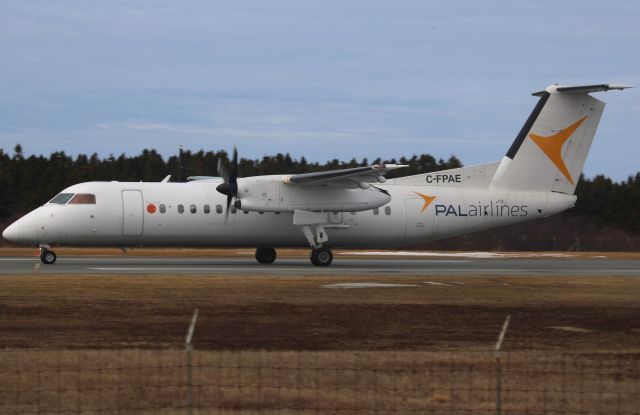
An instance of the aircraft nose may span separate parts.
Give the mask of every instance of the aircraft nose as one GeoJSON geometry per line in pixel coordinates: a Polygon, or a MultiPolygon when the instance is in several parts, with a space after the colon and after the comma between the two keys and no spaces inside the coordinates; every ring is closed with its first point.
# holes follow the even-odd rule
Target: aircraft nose
{"type": "Polygon", "coordinates": [[[10,225],[3,231],[2,236],[5,239],[12,242],[18,242],[20,237],[19,226],[18,222],[14,222],[14,223],[10,225]]]}

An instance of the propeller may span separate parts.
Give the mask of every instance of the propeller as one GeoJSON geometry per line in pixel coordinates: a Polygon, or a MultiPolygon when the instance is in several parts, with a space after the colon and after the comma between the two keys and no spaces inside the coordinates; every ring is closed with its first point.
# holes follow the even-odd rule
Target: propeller
{"type": "Polygon", "coordinates": [[[237,198],[238,190],[237,182],[238,170],[238,154],[237,149],[234,145],[233,155],[230,168],[230,170],[224,167],[220,158],[218,161],[218,175],[223,178],[224,182],[216,187],[217,191],[227,196],[226,209],[225,217],[228,217],[230,207],[234,197],[237,198]]]}
{"type": "Polygon", "coordinates": [[[183,182],[185,174],[184,174],[183,153],[183,146],[179,144],[179,155],[178,160],[179,164],[178,175],[178,182],[183,182]]]}

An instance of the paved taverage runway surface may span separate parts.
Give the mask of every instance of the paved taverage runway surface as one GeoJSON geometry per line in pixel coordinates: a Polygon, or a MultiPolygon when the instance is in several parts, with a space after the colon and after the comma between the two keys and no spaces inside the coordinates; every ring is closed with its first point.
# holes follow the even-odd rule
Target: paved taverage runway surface
{"type": "Polygon", "coordinates": [[[434,274],[465,275],[526,275],[633,276],[640,276],[640,259],[568,258],[481,258],[430,259],[398,258],[356,258],[336,256],[332,265],[327,268],[314,267],[307,258],[290,258],[278,259],[274,264],[262,265],[249,258],[220,257],[216,258],[126,257],[59,256],[58,261],[52,265],[42,265],[37,257],[0,257],[0,274],[18,273],[65,274],[223,274],[250,275],[262,274],[287,275],[425,275],[434,274]]]}

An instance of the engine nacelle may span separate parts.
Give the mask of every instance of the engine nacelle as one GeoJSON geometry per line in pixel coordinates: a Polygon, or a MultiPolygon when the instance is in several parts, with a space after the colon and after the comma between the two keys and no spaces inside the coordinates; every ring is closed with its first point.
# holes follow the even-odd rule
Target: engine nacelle
{"type": "Polygon", "coordinates": [[[385,205],[391,200],[391,196],[385,191],[372,186],[365,189],[358,187],[350,189],[325,185],[300,185],[285,183],[281,174],[276,176],[264,176],[238,179],[238,190],[236,207],[243,210],[252,211],[277,212],[290,212],[296,210],[302,210],[314,212],[352,212],[369,210],[385,205]]]}

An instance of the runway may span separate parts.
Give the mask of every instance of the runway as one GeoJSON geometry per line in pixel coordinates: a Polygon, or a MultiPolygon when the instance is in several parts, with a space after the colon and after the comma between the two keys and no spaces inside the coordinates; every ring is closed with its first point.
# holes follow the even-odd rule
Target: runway
{"type": "Polygon", "coordinates": [[[32,273],[49,274],[213,274],[257,275],[261,274],[278,275],[480,275],[502,275],[517,276],[521,275],[578,276],[640,276],[640,259],[612,259],[596,258],[592,259],[546,258],[537,259],[525,258],[457,258],[453,259],[361,258],[341,258],[337,256],[330,268],[313,267],[306,258],[287,258],[277,260],[274,264],[266,265],[258,264],[254,259],[233,257],[205,258],[112,257],[61,256],[54,265],[42,265],[38,259],[31,257],[0,257],[0,274],[28,274],[32,273]]]}

